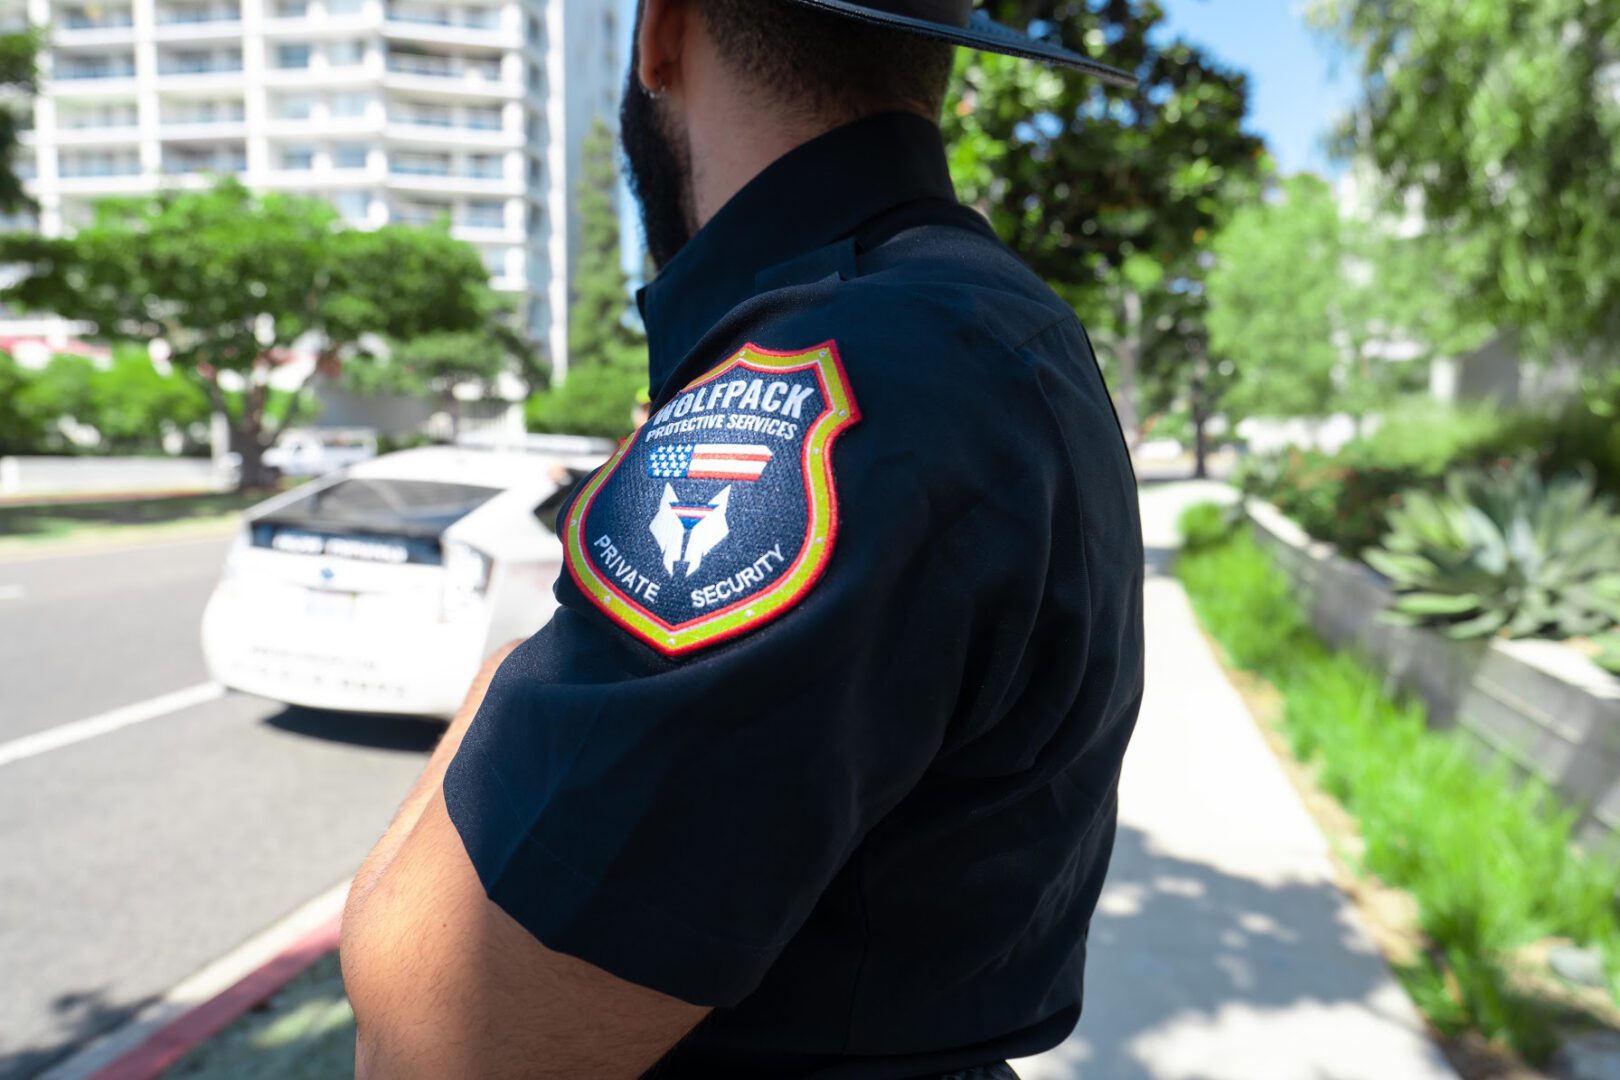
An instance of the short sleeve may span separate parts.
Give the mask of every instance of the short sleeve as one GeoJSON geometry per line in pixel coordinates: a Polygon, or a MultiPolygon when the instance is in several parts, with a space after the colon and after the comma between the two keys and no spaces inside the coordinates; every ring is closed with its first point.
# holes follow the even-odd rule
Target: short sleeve
{"type": "Polygon", "coordinates": [[[735,1005],[757,985],[864,836],[917,784],[941,745],[961,685],[973,608],[982,601],[945,540],[951,525],[903,455],[864,460],[857,482],[844,485],[837,544],[819,581],[780,618],[703,650],[676,657],[662,654],[605,615],[570,579],[560,583],[557,617],[505,661],[445,778],[450,813],[489,897],[551,949],[575,956],[631,981],[700,1005],[735,1005]]]}

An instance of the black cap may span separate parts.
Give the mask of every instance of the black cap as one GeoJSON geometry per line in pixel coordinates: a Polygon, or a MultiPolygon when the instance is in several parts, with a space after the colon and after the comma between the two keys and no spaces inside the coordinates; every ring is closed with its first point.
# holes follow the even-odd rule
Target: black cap
{"type": "Polygon", "coordinates": [[[1112,85],[1135,88],[1138,80],[1131,74],[998,23],[974,8],[970,0],[789,0],[794,3],[880,26],[929,37],[946,43],[1030,59],[1073,68],[1112,85]]]}

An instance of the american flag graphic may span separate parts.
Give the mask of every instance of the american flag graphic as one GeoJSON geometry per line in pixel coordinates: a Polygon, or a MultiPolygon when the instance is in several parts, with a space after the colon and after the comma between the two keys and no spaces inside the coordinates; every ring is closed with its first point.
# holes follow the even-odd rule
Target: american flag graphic
{"type": "Polygon", "coordinates": [[[768,446],[747,444],[676,444],[657,447],[651,451],[647,465],[647,476],[658,479],[703,479],[741,481],[758,481],[773,455],[768,446]]]}

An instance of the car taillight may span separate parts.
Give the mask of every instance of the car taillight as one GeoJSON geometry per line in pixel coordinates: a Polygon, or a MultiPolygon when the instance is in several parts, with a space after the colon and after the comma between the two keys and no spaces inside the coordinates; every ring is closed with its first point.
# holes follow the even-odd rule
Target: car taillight
{"type": "Polygon", "coordinates": [[[489,584],[491,561],[487,555],[470,545],[455,541],[445,541],[442,546],[443,560],[443,601],[446,614],[457,612],[479,601],[483,596],[489,584]]]}

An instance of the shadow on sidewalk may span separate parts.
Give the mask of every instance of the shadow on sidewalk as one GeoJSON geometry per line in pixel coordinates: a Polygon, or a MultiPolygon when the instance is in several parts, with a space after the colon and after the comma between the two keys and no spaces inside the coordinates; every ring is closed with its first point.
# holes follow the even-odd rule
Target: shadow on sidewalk
{"type": "Polygon", "coordinates": [[[1363,937],[1344,921],[1344,899],[1331,881],[1262,882],[1154,850],[1144,832],[1121,826],[1107,885],[1091,928],[1084,1014],[1070,1040],[1048,1053],[1016,1063],[1021,1080],[1245,1080],[1283,1076],[1296,1080],[1391,1080],[1415,1075],[1394,1058],[1377,1056],[1390,1044],[1392,1017],[1382,1014],[1391,975],[1363,937]],[[1325,1071],[1307,1062],[1343,1062],[1325,1071]]]}
{"type": "Polygon", "coordinates": [[[85,1043],[129,1021],[155,999],[150,997],[133,1001],[120,1000],[102,988],[61,994],[49,1003],[50,1012],[60,1025],[47,1039],[35,1045],[11,1049],[0,1049],[0,1080],[18,1080],[35,1076],[85,1043]]]}

